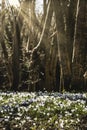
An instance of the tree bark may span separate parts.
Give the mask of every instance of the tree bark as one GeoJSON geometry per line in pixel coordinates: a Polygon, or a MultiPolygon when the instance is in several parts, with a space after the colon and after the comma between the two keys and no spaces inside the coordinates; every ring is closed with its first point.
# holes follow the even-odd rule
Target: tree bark
{"type": "MultiPolygon", "coordinates": [[[[87,53],[87,1],[85,0],[78,0],[77,8],[76,21],[75,32],[74,36],[73,51],[73,60],[72,58],[74,66],[73,69],[74,73],[73,71],[73,84],[77,84],[74,81],[74,79],[77,79],[77,81],[79,85],[80,86],[77,86],[82,88],[84,86],[83,83],[83,75],[87,69],[86,63],[87,53]],[[75,71],[74,68],[76,65],[77,67],[77,68],[75,71]]],[[[84,89],[87,90],[87,86],[86,85],[84,89]]],[[[79,89],[78,87],[77,89],[79,89]]]]}
{"type": "Polygon", "coordinates": [[[47,91],[51,91],[53,88],[52,84],[51,86],[51,82],[50,67],[50,62],[51,64],[50,57],[50,42],[48,37],[49,31],[51,24],[51,20],[53,15],[52,0],[50,0],[48,4],[47,10],[47,14],[45,20],[42,32],[39,42],[35,48],[34,48],[32,53],[33,55],[34,51],[38,51],[37,50],[41,45],[42,43],[45,49],[45,55],[46,53],[45,60],[45,82],[44,87],[45,87],[47,91]]]}
{"type": "Polygon", "coordinates": [[[4,26],[5,15],[5,11],[4,13],[5,9],[5,0],[2,0],[2,8],[1,21],[1,34],[0,32],[1,38],[1,45],[3,52],[5,60],[6,67],[8,74],[9,83],[9,87],[13,86],[12,85],[12,79],[13,81],[12,72],[12,67],[10,62],[9,61],[8,53],[7,50],[4,39],[4,28],[5,24],[4,26]]]}
{"type": "Polygon", "coordinates": [[[19,62],[20,56],[20,42],[21,44],[20,37],[20,30],[18,24],[18,22],[15,16],[14,17],[14,25],[13,23],[14,27],[14,31],[13,44],[13,58],[12,56],[13,60],[12,58],[13,62],[12,61],[13,65],[12,68],[13,66],[13,80],[12,89],[16,91],[17,90],[18,90],[20,75],[20,60],[19,62]]]}
{"type": "Polygon", "coordinates": [[[77,1],[75,0],[65,1],[61,0],[61,5],[62,3],[61,8],[63,10],[61,10],[63,13],[64,29],[64,31],[66,39],[66,55],[67,65],[68,67],[64,77],[64,85],[66,90],[70,90],[71,89],[72,75],[72,61],[73,47],[74,36],[75,26],[75,21],[76,11],[77,1]]]}
{"type": "Polygon", "coordinates": [[[56,25],[57,31],[57,39],[58,49],[58,53],[60,65],[60,71],[61,69],[60,74],[60,87],[59,91],[62,92],[64,87],[64,77],[62,76],[64,76],[63,72],[63,68],[62,59],[61,50],[63,46],[63,41],[61,41],[63,37],[62,38],[62,33],[64,29],[64,24],[62,23],[63,21],[63,17],[61,17],[62,15],[62,13],[60,17],[60,6],[59,1],[51,1],[53,2],[53,6],[55,14],[56,25]],[[59,8],[59,9],[58,10],[58,8],[59,8]]]}

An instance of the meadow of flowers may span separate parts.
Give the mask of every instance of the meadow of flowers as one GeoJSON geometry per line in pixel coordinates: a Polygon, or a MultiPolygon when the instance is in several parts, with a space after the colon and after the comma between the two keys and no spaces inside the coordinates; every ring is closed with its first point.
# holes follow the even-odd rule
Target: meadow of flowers
{"type": "Polygon", "coordinates": [[[2,130],[85,130],[87,129],[87,125],[86,121],[87,117],[87,94],[85,93],[82,94],[78,93],[68,93],[61,94],[57,92],[47,93],[49,92],[43,92],[45,93],[39,92],[38,93],[34,92],[29,93],[27,92],[0,92],[0,128],[2,128],[2,130]]]}

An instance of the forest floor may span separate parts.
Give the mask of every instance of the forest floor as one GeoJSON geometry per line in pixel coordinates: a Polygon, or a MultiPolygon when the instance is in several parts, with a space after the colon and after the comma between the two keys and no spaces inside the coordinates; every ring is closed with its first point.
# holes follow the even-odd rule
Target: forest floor
{"type": "Polygon", "coordinates": [[[63,94],[61,94],[57,92],[47,93],[49,92],[30,92],[32,93],[24,92],[4,92],[0,91],[0,130],[87,130],[87,93],[69,93],[67,92],[63,94]]]}

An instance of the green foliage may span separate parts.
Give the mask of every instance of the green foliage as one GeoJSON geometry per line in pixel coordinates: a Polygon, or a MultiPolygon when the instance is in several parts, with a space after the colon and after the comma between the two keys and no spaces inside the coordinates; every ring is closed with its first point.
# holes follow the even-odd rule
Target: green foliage
{"type": "Polygon", "coordinates": [[[67,94],[51,93],[46,93],[48,92],[42,93],[43,92],[35,93],[30,93],[24,92],[26,93],[22,93],[14,92],[16,93],[10,92],[6,93],[2,92],[1,94],[0,92],[0,123],[4,128],[7,123],[12,128],[20,128],[20,129],[24,128],[32,130],[55,130],[60,129],[60,130],[64,129],[66,130],[70,129],[74,130],[79,128],[81,127],[80,125],[82,117],[86,116],[87,114],[87,107],[86,102],[87,98],[87,94],[82,94],[84,95],[78,94],[73,94],[65,93],[67,94]]]}

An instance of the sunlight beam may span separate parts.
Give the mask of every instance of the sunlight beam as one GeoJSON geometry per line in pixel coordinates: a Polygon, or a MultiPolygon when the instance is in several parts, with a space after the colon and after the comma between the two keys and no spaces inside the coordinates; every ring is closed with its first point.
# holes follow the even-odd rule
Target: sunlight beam
{"type": "Polygon", "coordinates": [[[8,0],[11,6],[13,6],[18,7],[20,4],[18,0],[8,0]]]}

